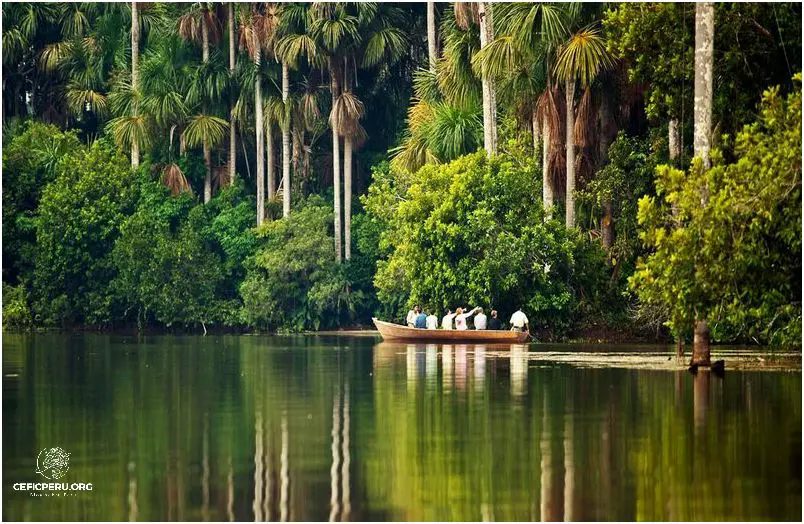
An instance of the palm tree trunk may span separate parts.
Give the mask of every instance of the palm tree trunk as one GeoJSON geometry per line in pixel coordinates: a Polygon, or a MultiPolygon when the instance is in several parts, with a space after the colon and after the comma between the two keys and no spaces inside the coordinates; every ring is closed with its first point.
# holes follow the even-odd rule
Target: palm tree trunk
{"type": "MultiPolygon", "coordinates": [[[[710,142],[712,111],[713,79],[714,6],[712,2],[696,3],[695,34],[694,127],[694,155],[701,158],[706,169],[710,168],[710,142]]],[[[701,365],[709,365],[710,360],[709,339],[709,327],[706,319],[696,314],[693,353],[691,363],[697,363],[701,365]]],[[[703,186],[701,199],[704,206],[708,203],[708,188],[703,186]]]]}
{"type": "MultiPolygon", "coordinates": [[[[235,102],[232,94],[230,97],[230,117],[229,119],[230,125],[229,156],[228,165],[229,163],[230,184],[234,184],[236,173],[236,133],[234,121],[234,106],[235,102]]],[[[234,3],[228,3],[228,10],[229,47],[229,64],[230,76],[234,77],[236,64],[235,43],[234,3]]]]}
{"type": "MultiPolygon", "coordinates": [[[[496,84],[493,78],[489,78],[490,88],[490,106],[492,118],[491,123],[493,149],[496,154],[498,144],[497,115],[496,88],[496,84]]],[[[493,18],[493,3],[488,1],[485,6],[486,38],[487,44],[493,42],[495,38],[493,18]]]]}
{"type": "Polygon", "coordinates": [[[269,122],[265,131],[265,140],[266,144],[265,149],[267,157],[267,189],[268,199],[272,200],[275,196],[277,190],[277,186],[275,164],[274,144],[273,137],[273,128],[270,122],[269,122]]]}
{"type": "Polygon", "coordinates": [[[431,1],[427,1],[427,21],[428,43],[429,64],[431,72],[435,72],[436,68],[437,60],[436,26],[435,15],[435,2],[431,1]]]}
{"type": "MultiPolygon", "coordinates": [[[[334,225],[336,260],[340,263],[342,259],[341,224],[341,206],[340,183],[340,151],[338,131],[335,119],[331,119],[333,156],[333,179],[334,201],[334,225]]],[[[333,108],[338,96],[338,83],[336,75],[336,67],[334,59],[330,62],[331,88],[331,93],[333,108]]]]}
{"type": "Polygon", "coordinates": [[[301,177],[300,168],[302,146],[304,138],[304,130],[297,130],[291,133],[292,141],[292,172],[293,178],[298,187],[301,187],[299,178],[301,177]]]}
{"type": "MultiPolygon", "coordinates": [[[[261,225],[265,217],[265,162],[264,139],[263,133],[265,128],[264,122],[261,85],[259,74],[256,75],[254,88],[255,92],[255,117],[256,139],[256,172],[257,194],[257,226],[261,225]]],[[[261,52],[258,44],[254,59],[258,71],[261,63],[261,52]]],[[[269,180],[269,192],[271,186],[269,180]]]]}
{"type": "Polygon", "coordinates": [[[539,146],[539,142],[541,138],[541,125],[538,119],[536,111],[532,113],[531,121],[532,139],[534,156],[538,155],[539,146]]]}
{"type": "Polygon", "coordinates": [[[565,224],[567,228],[575,228],[574,190],[575,192],[575,161],[574,138],[574,102],[575,82],[574,79],[566,82],[565,94],[566,98],[566,205],[565,224]]]}
{"type": "MultiPolygon", "coordinates": [[[[485,74],[481,77],[482,85],[483,115],[484,139],[484,146],[486,151],[489,156],[496,153],[495,132],[496,123],[494,117],[494,100],[493,85],[491,79],[485,74]]],[[[491,10],[490,4],[485,2],[480,2],[478,6],[480,22],[480,33],[481,49],[485,48],[491,41],[489,37],[490,31],[488,20],[491,10]]]]}
{"type": "Polygon", "coordinates": [[[680,154],[679,119],[674,118],[669,121],[668,128],[669,156],[670,164],[676,168],[680,154]]]}
{"type": "Polygon", "coordinates": [[[552,185],[549,174],[550,169],[549,158],[551,134],[550,130],[549,121],[546,113],[542,119],[542,163],[543,193],[543,205],[545,212],[545,220],[550,219],[554,198],[554,194],[552,185]]]}
{"type": "Polygon", "coordinates": [[[351,204],[352,200],[352,157],[353,145],[351,136],[347,135],[344,138],[344,231],[344,240],[345,260],[351,260],[351,220],[352,208],[351,204]]]}
{"type": "Polygon", "coordinates": [[[694,155],[702,159],[706,168],[710,166],[710,142],[712,111],[714,19],[714,4],[710,2],[696,3],[695,52],[694,105],[694,155]]]}
{"type": "MultiPolygon", "coordinates": [[[[203,153],[205,168],[204,191],[204,203],[208,203],[211,199],[212,195],[212,168],[211,149],[206,138],[203,142],[203,153]]],[[[202,59],[204,64],[207,64],[209,60],[209,33],[205,16],[206,12],[202,11],[201,31],[202,37],[202,59]]],[[[203,112],[206,114],[207,108],[204,102],[203,112]]]]}
{"type": "MultiPolygon", "coordinates": [[[[131,73],[132,87],[136,94],[139,88],[139,42],[140,36],[139,32],[138,7],[136,2],[132,2],[131,7],[132,12],[131,19],[132,70],[131,73]]],[[[135,170],[139,165],[139,144],[134,136],[131,146],[131,165],[135,170]]],[[[135,96],[134,109],[134,117],[138,112],[138,104],[135,96]]]]}
{"type": "Polygon", "coordinates": [[[285,116],[282,128],[282,149],[283,171],[283,217],[287,217],[290,213],[291,201],[291,187],[290,182],[291,172],[290,168],[291,164],[291,157],[290,120],[289,110],[287,106],[289,95],[289,71],[287,63],[282,63],[282,98],[284,106],[285,116]]]}

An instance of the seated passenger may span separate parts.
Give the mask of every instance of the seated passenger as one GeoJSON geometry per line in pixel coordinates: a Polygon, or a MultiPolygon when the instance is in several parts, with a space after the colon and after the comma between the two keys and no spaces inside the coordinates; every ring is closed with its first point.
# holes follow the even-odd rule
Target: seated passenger
{"type": "Polygon", "coordinates": [[[491,317],[489,321],[488,330],[501,330],[502,326],[501,322],[498,317],[498,313],[496,310],[491,310],[491,317]]]}
{"type": "Polygon", "coordinates": [[[428,330],[436,330],[437,328],[438,320],[437,316],[433,313],[431,313],[426,319],[426,326],[428,330]]]}
{"type": "Polygon", "coordinates": [[[418,329],[426,329],[426,320],[427,316],[421,309],[418,314],[415,318],[415,322],[414,327],[418,329]]]}
{"type": "Polygon", "coordinates": [[[478,312],[474,319],[474,325],[476,330],[483,330],[487,329],[487,316],[484,314],[482,306],[478,312]]]}

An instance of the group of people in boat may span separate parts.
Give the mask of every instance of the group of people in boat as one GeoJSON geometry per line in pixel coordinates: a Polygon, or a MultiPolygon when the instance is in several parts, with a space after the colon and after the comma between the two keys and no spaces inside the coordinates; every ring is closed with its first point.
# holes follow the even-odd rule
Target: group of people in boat
{"type": "MultiPolygon", "coordinates": [[[[454,311],[448,310],[441,320],[441,329],[448,330],[465,330],[469,329],[467,320],[473,317],[474,330],[500,330],[504,328],[496,310],[491,310],[490,317],[486,316],[483,308],[478,306],[470,311],[460,307],[454,311]]],[[[438,330],[438,317],[433,313],[427,314],[420,306],[416,305],[408,312],[406,320],[407,326],[412,328],[438,330]]],[[[520,307],[511,317],[509,323],[512,331],[528,331],[528,318],[520,307]]]]}

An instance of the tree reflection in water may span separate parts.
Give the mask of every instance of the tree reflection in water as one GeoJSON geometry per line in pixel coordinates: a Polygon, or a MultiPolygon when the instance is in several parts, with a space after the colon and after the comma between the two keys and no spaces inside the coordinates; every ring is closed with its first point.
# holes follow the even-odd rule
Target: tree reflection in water
{"type": "Polygon", "coordinates": [[[3,500],[5,520],[334,520],[672,520],[801,520],[801,498],[801,454],[801,373],[730,372],[723,380],[701,370],[696,378],[685,371],[586,368],[554,361],[537,346],[413,345],[409,360],[406,344],[375,344],[371,337],[158,337],[130,338],[41,335],[4,337],[4,476],[35,481],[30,464],[42,447],[56,443],[73,454],[68,480],[94,482],[93,498],[57,498],[44,505],[12,493],[3,500]]]}

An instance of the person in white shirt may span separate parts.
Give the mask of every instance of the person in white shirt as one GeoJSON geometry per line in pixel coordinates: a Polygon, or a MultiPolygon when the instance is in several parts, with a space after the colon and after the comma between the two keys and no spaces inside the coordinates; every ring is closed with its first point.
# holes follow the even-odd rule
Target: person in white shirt
{"type": "Polygon", "coordinates": [[[511,328],[512,331],[528,331],[528,319],[520,307],[512,316],[510,320],[511,328]]]}
{"type": "Polygon", "coordinates": [[[487,330],[487,317],[484,313],[482,307],[480,307],[478,312],[474,319],[474,325],[476,330],[487,330]]]}
{"type": "Polygon", "coordinates": [[[407,314],[406,322],[408,327],[413,327],[415,326],[415,322],[416,316],[417,316],[419,311],[419,307],[418,306],[414,306],[414,308],[410,310],[407,314]]]}
{"type": "Polygon", "coordinates": [[[437,316],[433,313],[431,313],[426,319],[426,325],[428,330],[437,330],[438,320],[437,316]]]}
{"type": "Polygon", "coordinates": [[[453,330],[453,318],[455,317],[455,313],[452,313],[451,310],[448,310],[446,315],[443,317],[441,325],[442,329],[449,330],[453,330]]]}
{"type": "Polygon", "coordinates": [[[466,319],[474,314],[481,308],[477,307],[466,313],[464,313],[462,308],[457,308],[455,316],[455,328],[458,330],[467,330],[467,324],[466,319]]]}

